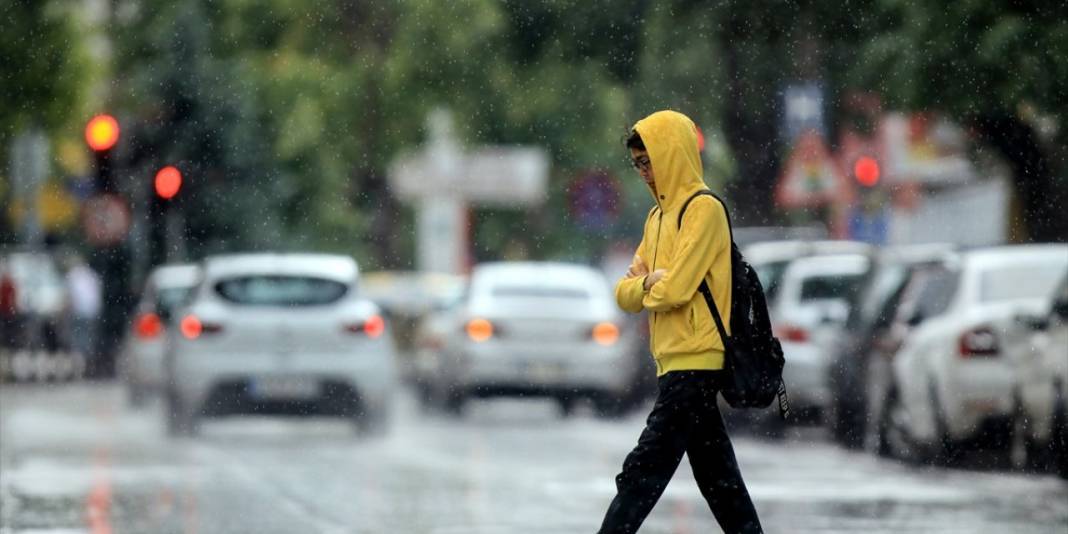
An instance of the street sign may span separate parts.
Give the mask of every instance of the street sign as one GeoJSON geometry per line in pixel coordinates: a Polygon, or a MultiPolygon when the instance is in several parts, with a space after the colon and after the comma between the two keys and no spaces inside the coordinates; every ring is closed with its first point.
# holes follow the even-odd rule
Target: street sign
{"type": "Polygon", "coordinates": [[[474,203],[486,205],[513,206],[537,205],[543,202],[546,195],[549,170],[549,159],[545,149],[528,146],[487,146],[465,153],[455,141],[451,116],[445,110],[438,110],[428,118],[429,143],[423,150],[397,158],[390,167],[388,177],[392,193],[400,200],[413,203],[427,198],[447,196],[474,203]]]}
{"type": "Polygon", "coordinates": [[[123,198],[114,194],[101,194],[90,199],[83,205],[82,224],[86,239],[91,244],[98,247],[105,247],[118,244],[125,238],[129,230],[131,222],[131,216],[129,206],[123,198]]]}
{"type": "Polygon", "coordinates": [[[822,139],[817,132],[810,130],[799,137],[776,187],[775,200],[778,206],[785,208],[810,207],[828,204],[849,196],[848,185],[822,139]]]}
{"type": "Polygon", "coordinates": [[[802,135],[809,130],[814,131],[821,135],[825,135],[823,90],[818,83],[808,83],[789,86],[784,90],[783,141],[787,146],[791,145],[802,135]]]}
{"type": "Polygon", "coordinates": [[[423,198],[437,196],[452,196],[480,204],[501,205],[534,205],[544,201],[548,178],[548,158],[543,149],[530,147],[502,147],[496,146],[481,149],[473,153],[454,155],[456,162],[452,173],[446,173],[429,151],[401,158],[395,161],[389,172],[390,183],[393,194],[403,201],[411,202],[423,198]]]}
{"type": "Polygon", "coordinates": [[[571,215],[578,223],[582,227],[589,230],[603,230],[615,223],[618,213],[619,203],[621,195],[617,180],[611,175],[605,172],[596,171],[585,174],[575,179],[568,189],[569,210],[571,215]]]}

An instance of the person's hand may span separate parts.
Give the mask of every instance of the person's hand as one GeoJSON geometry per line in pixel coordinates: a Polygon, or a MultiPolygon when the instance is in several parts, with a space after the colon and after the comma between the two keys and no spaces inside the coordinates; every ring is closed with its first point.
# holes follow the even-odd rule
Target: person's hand
{"type": "Polygon", "coordinates": [[[648,268],[639,255],[635,255],[631,264],[625,276],[627,278],[632,278],[648,275],[648,268]]]}
{"type": "Polygon", "coordinates": [[[659,269],[646,276],[643,288],[647,291],[658,281],[666,274],[666,270],[662,269],[659,269]]]}

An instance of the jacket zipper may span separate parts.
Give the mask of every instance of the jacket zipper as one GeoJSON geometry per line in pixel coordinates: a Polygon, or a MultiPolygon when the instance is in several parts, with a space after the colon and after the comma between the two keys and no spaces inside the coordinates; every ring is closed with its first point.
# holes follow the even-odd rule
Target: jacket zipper
{"type": "MultiPolygon", "coordinates": [[[[662,225],[663,209],[661,208],[658,213],[658,222],[657,235],[654,246],[654,257],[649,271],[650,275],[656,268],[656,261],[658,254],[659,246],[659,242],[662,225]]],[[[655,331],[655,316],[654,312],[649,312],[650,332],[650,343],[652,347],[655,347],[654,331],[655,331]]],[[[655,359],[655,353],[654,355],[654,361],[655,359]]]]}

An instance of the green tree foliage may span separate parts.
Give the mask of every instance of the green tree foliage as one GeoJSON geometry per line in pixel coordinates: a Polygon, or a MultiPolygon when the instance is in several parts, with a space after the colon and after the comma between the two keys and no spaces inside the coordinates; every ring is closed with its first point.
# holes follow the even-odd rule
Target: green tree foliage
{"type": "MultiPolygon", "coordinates": [[[[52,135],[69,130],[81,119],[86,89],[92,83],[92,71],[77,17],[73,16],[73,3],[41,0],[0,0],[0,71],[2,78],[0,85],[0,147],[8,147],[15,135],[27,128],[38,127],[52,135]]],[[[0,179],[0,199],[5,209],[0,210],[0,242],[14,239],[6,211],[11,192],[9,179],[0,179]]],[[[0,152],[0,176],[7,178],[9,153],[6,149],[0,152]]]]}
{"type": "Polygon", "coordinates": [[[871,35],[863,44],[860,59],[849,69],[854,83],[883,93],[891,105],[908,109],[942,111],[971,128],[982,142],[997,149],[1010,164],[1016,179],[1016,191],[1024,207],[1023,216],[1031,238],[1038,240],[1064,240],[1068,232],[1068,216],[1063,212],[1068,182],[1065,123],[1068,118],[1068,91],[1064,82],[1068,73],[1068,5],[1063,2],[995,2],[967,1],[936,4],[898,0],[882,0],[872,4],[879,23],[870,27],[871,35]],[[1042,117],[1055,126],[1053,132],[1042,132],[1038,123],[1042,117]]]}

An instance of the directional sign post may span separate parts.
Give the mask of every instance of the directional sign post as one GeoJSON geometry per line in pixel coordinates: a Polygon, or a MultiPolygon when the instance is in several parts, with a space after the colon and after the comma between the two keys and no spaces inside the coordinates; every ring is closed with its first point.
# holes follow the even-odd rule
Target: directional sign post
{"type": "Polygon", "coordinates": [[[516,147],[496,146],[482,147],[471,152],[464,152],[456,141],[451,115],[445,110],[437,110],[428,117],[429,143],[422,151],[400,157],[392,163],[388,177],[392,192],[399,199],[417,206],[417,254],[419,270],[460,274],[466,270],[466,253],[468,238],[467,207],[469,203],[506,207],[522,207],[541,203],[545,199],[549,168],[548,157],[544,150],[534,147],[516,147]]]}

